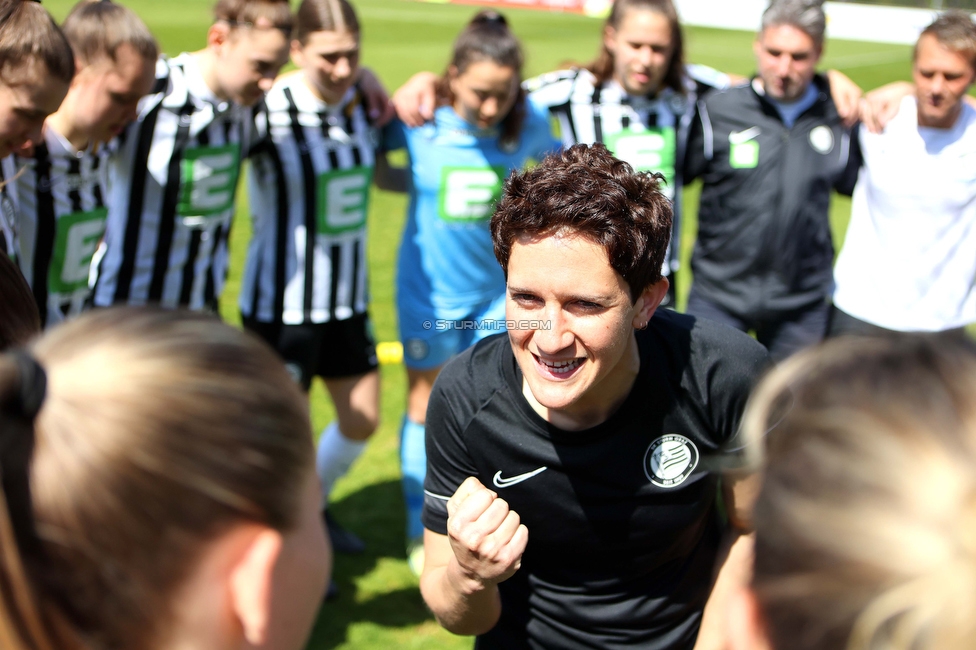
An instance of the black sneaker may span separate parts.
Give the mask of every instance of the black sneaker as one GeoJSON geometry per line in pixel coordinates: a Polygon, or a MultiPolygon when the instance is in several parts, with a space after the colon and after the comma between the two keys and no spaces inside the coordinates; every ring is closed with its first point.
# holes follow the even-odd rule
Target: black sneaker
{"type": "Polygon", "coordinates": [[[335,520],[327,509],[323,511],[323,518],[327,528],[334,553],[349,554],[360,554],[364,552],[366,547],[362,539],[350,531],[340,526],[335,520]]]}

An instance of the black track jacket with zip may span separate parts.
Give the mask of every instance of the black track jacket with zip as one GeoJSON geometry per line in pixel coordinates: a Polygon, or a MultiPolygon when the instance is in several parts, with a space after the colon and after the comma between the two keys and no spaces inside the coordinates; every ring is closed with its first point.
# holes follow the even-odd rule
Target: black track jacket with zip
{"type": "Polygon", "coordinates": [[[698,234],[692,260],[695,290],[706,299],[744,320],[760,320],[795,310],[805,309],[825,300],[832,291],[833,246],[828,218],[831,189],[854,184],[849,177],[858,171],[850,159],[850,130],[844,127],[830,95],[827,79],[817,74],[812,82],[819,93],[814,104],[799,116],[791,129],[785,125],[774,105],[763,94],[757,81],[712,94],[698,102],[698,117],[693,122],[685,165],[685,181],[701,176],[703,183],[698,216],[698,234]]]}

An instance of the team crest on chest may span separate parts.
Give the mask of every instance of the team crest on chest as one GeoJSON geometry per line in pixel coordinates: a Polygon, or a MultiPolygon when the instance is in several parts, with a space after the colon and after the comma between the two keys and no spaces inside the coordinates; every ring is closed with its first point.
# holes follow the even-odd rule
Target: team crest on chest
{"type": "Polygon", "coordinates": [[[810,143],[813,149],[822,154],[828,154],[833,149],[834,143],[834,139],[832,131],[828,127],[820,125],[812,129],[809,135],[810,143]]]}
{"type": "Polygon", "coordinates": [[[669,434],[661,437],[652,442],[648,448],[643,460],[644,473],[652,484],[664,488],[673,488],[683,483],[692,473],[697,466],[700,457],[696,446],[690,439],[678,434],[669,434]]]}

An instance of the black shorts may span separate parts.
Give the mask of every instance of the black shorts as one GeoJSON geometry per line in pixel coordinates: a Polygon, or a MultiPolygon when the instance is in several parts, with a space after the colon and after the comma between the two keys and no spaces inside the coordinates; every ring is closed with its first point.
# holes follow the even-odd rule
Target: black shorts
{"type": "Polygon", "coordinates": [[[250,318],[243,319],[244,327],[266,341],[280,354],[289,370],[307,392],[313,377],[318,376],[328,379],[335,379],[363,375],[379,367],[368,314],[360,314],[344,320],[296,325],[277,323],[263,323],[250,318]]]}

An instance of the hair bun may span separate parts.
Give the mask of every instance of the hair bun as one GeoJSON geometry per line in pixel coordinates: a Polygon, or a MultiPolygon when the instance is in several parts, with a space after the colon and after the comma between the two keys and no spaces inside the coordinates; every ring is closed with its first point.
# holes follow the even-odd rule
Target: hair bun
{"type": "Polygon", "coordinates": [[[31,421],[36,417],[43,403],[46,394],[47,382],[46,372],[33,356],[23,349],[18,349],[8,353],[18,368],[19,380],[19,386],[14,403],[9,404],[11,414],[25,418],[31,421]]]}
{"type": "Polygon", "coordinates": [[[500,13],[494,10],[486,9],[475,15],[470,21],[469,26],[493,25],[497,25],[508,28],[507,19],[500,13]]]}

